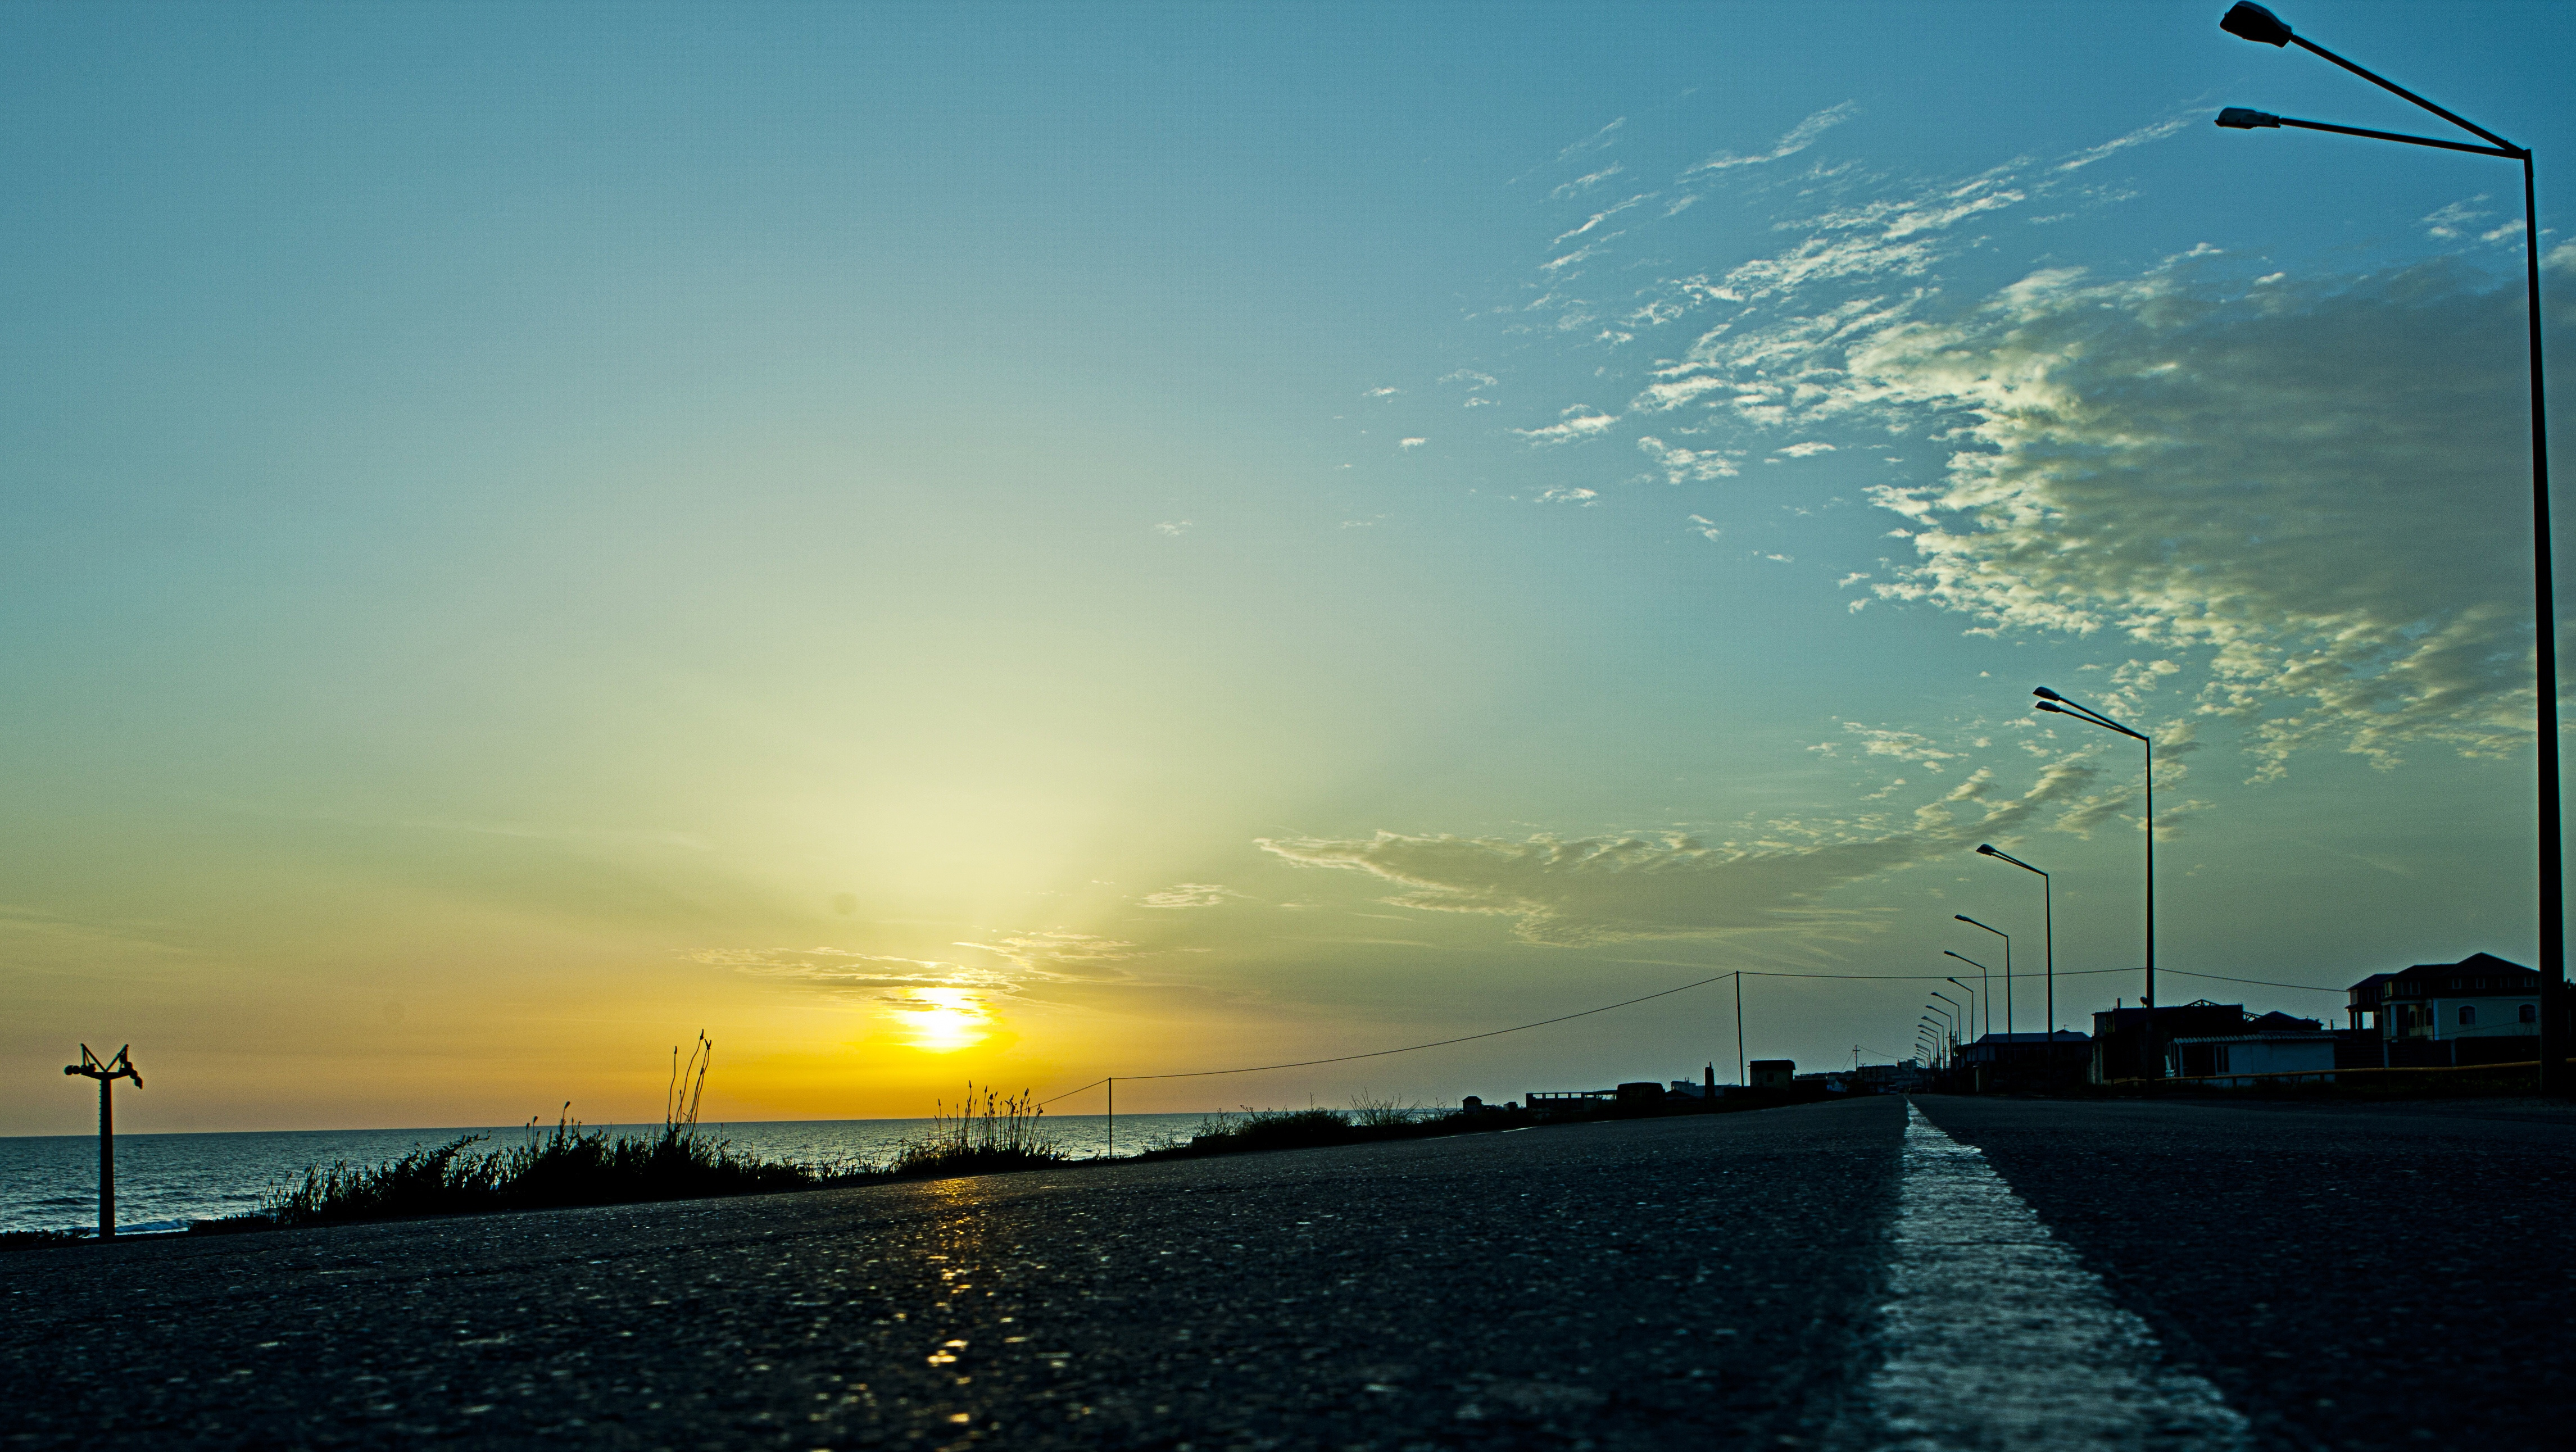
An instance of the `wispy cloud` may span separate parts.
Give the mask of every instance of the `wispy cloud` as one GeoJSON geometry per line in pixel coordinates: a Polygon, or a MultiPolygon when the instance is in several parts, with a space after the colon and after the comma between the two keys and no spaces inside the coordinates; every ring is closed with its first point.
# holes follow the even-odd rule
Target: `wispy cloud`
{"type": "Polygon", "coordinates": [[[1688,177],[1707,172],[1728,170],[1780,161],[1807,149],[1826,131],[1858,114],[1857,102],[1846,101],[1812,114],[1779,138],[1769,150],[1748,155],[1720,152],[1685,170],[1681,176],[1688,177]]]}
{"type": "Polygon", "coordinates": [[[1223,885],[1203,883],[1182,883],[1173,887],[1144,895],[1139,901],[1142,906],[1155,909],[1174,910],[1213,907],[1242,894],[1223,885]]]}
{"type": "Polygon", "coordinates": [[[1727,452],[1713,449],[1695,450],[1671,445],[1652,435],[1639,437],[1638,446],[1665,473],[1668,483],[1675,485],[1736,476],[1739,472],[1727,452]]]}
{"type": "Polygon", "coordinates": [[[1614,162],[1609,166],[1561,184],[1551,190],[1551,198],[1561,200],[1581,194],[1626,171],[1624,164],[1614,162]]]}
{"type": "Polygon", "coordinates": [[[1780,823],[1752,840],[1714,844],[1679,832],[1570,839],[1543,835],[1520,840],[1381,832],[1363,839],[1262,838],[1256,845],[1297,866],[1362,872],[1401,890],[1387,902],[1404,908],[1511,918],[1516,936],[1534,945],[1585,946],[1632,940],[1712,937],[1794,931],[1808,935],[1856,935],[1872,928],[1867,916],[1831,909],[1823,899],[1836,888],[1967,848],[1975,839],[2004,838],[2076,795],[2091,781],[2087,767],[2044,770],[2034,785],[2014,796],[1999,789],[1992,772],[1980,771],[1919,808],[1895,831],[1848,823],[1780,823]]]}
{"type": "Polygon", "coordinates": [[[1559,422],[1536,429],[1514,429],[1516,434],[1536,445],[1555,445],[1596,436],[1607,430],[1617,422],[1616,416],[1603,413],[1587,405],[1572,405],[1561,412],[1559,422]]]}
{"type": "Polygon", "coordinates": [[[1062,981],[1116,979],[1128,976],[1125,971],[1110,967],[1137,956],[1137,944],[1062,930],[1029,930],[1001,936],[990,942],[960,941],[953,946],[978,950],[999,957],[1019,976],[1062,981]]]}
{"type": "Polygon", "coordinates": [[[2214,114],[2215,108],[2203,107],[2180,112],[2075,154],[2053,167],[2056,172],[2072,172],[2094,164],[2130,148],[2172,136],[2192,124],[2214,114]]]}
{"type": "Polygon", "coordinates": [[[923,987],[969,988],[994,992],[1010,991],[1015,981],[1008,973],[943,961],[877,954],[826,946],[803,949],[712,948],[688,953],[689,961],[732,970],[753,977],[779,980],[829,991],[878,993],[923,987]]]}

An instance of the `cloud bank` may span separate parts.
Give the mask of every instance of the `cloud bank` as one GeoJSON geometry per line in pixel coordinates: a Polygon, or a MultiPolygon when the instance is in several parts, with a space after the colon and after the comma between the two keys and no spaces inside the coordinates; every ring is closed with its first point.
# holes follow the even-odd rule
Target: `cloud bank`
{"type": "Polygon", "coordinates": [[[1700,938],[1787,931],[1850,936],[1871,930],[1868,916],[1830,907],[1823,900],[1835,888],[1969,848],[1976,841],[2087,812],[2099,769],[2081,754],[2049,762],[2019,795],[2003,792],[1991,771],[1979,770],[1936,800],[1917,808],[1898,831],[1843,824],[1818,827],[1781,824],[1769,839],[1712,846],[1682,833],[1582,838],[1537,836],[1521,840],[1382,832],[1362,839],[1257,839],[1257,846],[1297,866],[1362,872],[1401,889],[1388,903],[1410,909],[1507,917],[1519,939],[1537,945],[1584,947],[1634,940],[1700,938]]]}

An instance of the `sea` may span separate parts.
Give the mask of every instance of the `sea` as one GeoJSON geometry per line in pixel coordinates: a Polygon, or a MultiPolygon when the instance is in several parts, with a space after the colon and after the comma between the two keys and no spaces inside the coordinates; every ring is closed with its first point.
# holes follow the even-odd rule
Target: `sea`
{"type": "MultiPolygon", "coordinates": [[[[274,1189],[301,1180],[308,1167],[381,1164],[413,1149],[435,1147],[469,1134],[485,1135],[491,1144],[509,1144],[532,1133],[519,1127],[138,1134],[119,1133],[114,1142],[119,1234],[184,1231],[193,1220],[222,1218],[259,1208],[274,1189]]],[[[98,1153],[94,1135],[0,1137],[0,1232],[35,1230],[95,1231],[97,1221],[98,1153]]],[[[736,1123],[702,1126],[700,1133],[761,1157],[835,1166],[882,1165],[903,1141],[931,1130],[929,1118],[736,1123]]],[[[1123,1155],[1188,1139],[1206,1117],[1199,1114],[1117,1115],[1114,1124],[1115,1153],[1123,1155]]],[[[1047,1115],[1043,1127],[1062,1150],[1081,1159],[1111,1153],[1112,1124],[1106,1115],[1047,1115]]],[[[649,1135],[661,1132],[658,1124],[584,1127],[649,1135]]]]}

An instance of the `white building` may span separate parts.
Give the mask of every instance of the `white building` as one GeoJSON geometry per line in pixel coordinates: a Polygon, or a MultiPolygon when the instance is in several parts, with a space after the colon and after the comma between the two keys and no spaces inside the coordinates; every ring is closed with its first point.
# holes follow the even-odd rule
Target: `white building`
{"type": "Polygon", "coordinates": [[[2332,1071],[2336,1066],[2336,1036],[2328,1030],[2260,1032],[2221,1036],[2178,1037],[2167,1045],[2167,1075],[2201,1079],[2217,1087],[2247,1087],[2254,1082],[2249,1075],[2332,1071]]]}

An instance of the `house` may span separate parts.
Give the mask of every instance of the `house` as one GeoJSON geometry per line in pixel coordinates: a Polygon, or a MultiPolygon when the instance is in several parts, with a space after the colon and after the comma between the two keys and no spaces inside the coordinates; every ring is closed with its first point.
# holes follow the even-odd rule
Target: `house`
{"type": "Polygon", "coordinates": [[[1752,1060],[1747,1068],[1753,1089],[1787,1090],[1792,1087],[1795,1074],[1795,1062],[1787,1059],[1752,1060]]]}
{"type": "Polygon", "coordinates": [[[2395,973],[2371,974],[2348,989],[2348,1006],[2364,1060],[2395,1068],[2537,1061],[2541,977],[2536,971],[2480,951],[2456,963],[2418,964],[2395,973]]]}

